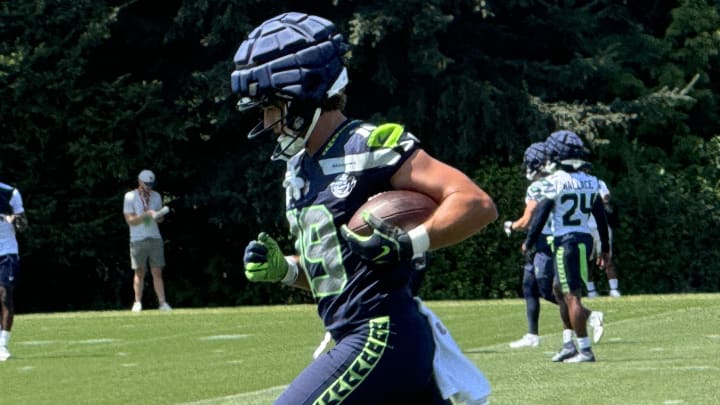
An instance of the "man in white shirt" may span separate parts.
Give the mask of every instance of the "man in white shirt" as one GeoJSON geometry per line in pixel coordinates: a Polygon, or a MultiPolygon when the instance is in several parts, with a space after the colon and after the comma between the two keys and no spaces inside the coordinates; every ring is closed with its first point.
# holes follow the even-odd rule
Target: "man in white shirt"
{"type": "Polygon", "coordinates": [[[144,278],[149,266],[152,274],[154,288],[158,299],[160,311],[171,311],[171,307],[166,302],[162,272],[165,262],[163,241],[157,224],[164,220],[163,214],[168,210],[162,207],[162,199],[160,194],[152,189],[155,183],[155,174],[147,169],[140,172],[138,179],[138,187],[126,193],[124,197],[124,216],[130,230],[130,250],[131,266],[135,273],[133,283],[135,300],[131,311],[139,313],[142,309],[142,299],[144,284],[144,278]]]}
{"type": "Polygon", "coordinates": [[[5,361],[11,356],[7,348],[14,319],[14,304],[13,295],[15,280],[19,270],[19,251],[16,236],[16,231],[22,232],[27,228],[27,224],[21,195],[17,189],[0,181],[0,302],[1,314],[0,349],[0,361],[5,361]]]}

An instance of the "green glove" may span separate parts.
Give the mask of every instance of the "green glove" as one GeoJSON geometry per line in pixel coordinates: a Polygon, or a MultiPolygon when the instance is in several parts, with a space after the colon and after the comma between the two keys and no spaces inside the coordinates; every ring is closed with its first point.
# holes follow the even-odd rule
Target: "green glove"
{"type": "Polygon", "coordinates": [[[348,243],[350,250],[362,257],[365,261],[372,262],[379,265],[387,265],[410,260],[415,254],[411,238],[405,231],[367,212],[363,212],[362,215],[364,221],[370,226],[373,232],[370,236],[362,236],[357,234],[352,231],[344,224],[341,228],[341,234],[348,243]]]}
{"type": "Polygon", "coordinates": [[[244,257],[244,262],[245,274],[248,280],[255,282],[275,282],[283,280],[288,271],[288,264],[277,242],[266,233],[262,232],[258,236],[257,240],[252,241],[246,246],[244,257]]]}

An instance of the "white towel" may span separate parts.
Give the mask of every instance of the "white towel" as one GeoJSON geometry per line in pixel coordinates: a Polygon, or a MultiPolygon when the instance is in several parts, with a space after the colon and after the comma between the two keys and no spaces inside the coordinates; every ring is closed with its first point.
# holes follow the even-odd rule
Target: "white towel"
{"type": "Polygon", "coordinates": [[[437,316],[417,297],[414,297],[420,311],[427,318],[432,330],[435,344],[435,350],[433,363],[436,382],[444,399],[451,399],[456,403],[464,403],[468,405],[482,405],[487,404],[491,389],[489,382],[484,375],[462,352],[448,331],[437,316]]]}

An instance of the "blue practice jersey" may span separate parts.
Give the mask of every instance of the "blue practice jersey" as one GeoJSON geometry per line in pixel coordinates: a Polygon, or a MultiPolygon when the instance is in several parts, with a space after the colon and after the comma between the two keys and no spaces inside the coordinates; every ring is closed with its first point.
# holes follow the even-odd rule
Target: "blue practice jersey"
{"type": "Polygon", "coordinates": [[[287,188],[286,213],[295,242],[295,248],[307,277],[313,294],[318,303],[318,312],[326,327],[336,338],[377,316],[407,310],[407,306],[415,305],[411,296],[409,282],[412,270],[411,263],[402,263],[390,269],[371,269],[359,256],[352,253],[339,230],[370,197],[380,192],[391,190],[390,179],[404,162],[419,148],[419,140],[396,123],[376,126],[358,121],[348,120],[330,137],[325,145],[312,157],[303,151],[288,161],[285,184],[287,188]]]}

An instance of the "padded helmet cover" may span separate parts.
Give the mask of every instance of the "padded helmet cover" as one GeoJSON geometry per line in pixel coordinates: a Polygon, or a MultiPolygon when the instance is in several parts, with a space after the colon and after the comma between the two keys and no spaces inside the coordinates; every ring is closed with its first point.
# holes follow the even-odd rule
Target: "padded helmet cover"
{"type": "Polygon", "coordinates": [[[328,91],[344,70],[343,56],[349,48],[347,44],[332,22],[321,17],[294,12],[290,12],[269,19],[253,30],[245,41],[241,44],[234,57],[235,69],[231,76],[232,91],[251,104],[255,105],[268,98],[278,97],[318,106],[329,96],[328,91]]]}
{"type": "Polygon", "coordinates": [[[588,158],[589,154],[588,150],[584,146],[583,142],[579,136],[573,132],[568,130],[561,130],[552,133],[546,141],[546,150],[549,160],[556,162],[562,162],[568,160],[584,160],[588,158]]]}
{"type": "Polygon", "coordinates": [[[545,163],[546,159],[546,151],[544,142],[537,142],[532,144],[526,149],[524,153],[523,166],[526,172],[535,172],[541,169],[545,163]]]}

